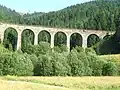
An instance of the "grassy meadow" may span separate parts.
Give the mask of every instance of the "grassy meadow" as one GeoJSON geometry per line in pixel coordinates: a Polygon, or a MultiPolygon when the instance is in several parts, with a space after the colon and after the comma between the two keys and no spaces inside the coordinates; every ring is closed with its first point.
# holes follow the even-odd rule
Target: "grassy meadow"
{"type": "Polygon", "coordinates": [[[118,62],[120,62],[120,54],[114,54],[110,55],[102,55],[99,57],[111,60],[118,62]]]}
{"type": "Polygon", "coordinates": [[[24,77],[8,76],[3,76],[5,77],[0,77],[0,90],[120,90],[120,77],[24,77]]]}

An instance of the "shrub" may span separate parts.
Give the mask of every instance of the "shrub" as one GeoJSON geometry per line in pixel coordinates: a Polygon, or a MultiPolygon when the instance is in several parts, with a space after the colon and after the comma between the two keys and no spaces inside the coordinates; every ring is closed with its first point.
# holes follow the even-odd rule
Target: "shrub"
{"type": "Polygon", "coordinates": [[[38,54],[45,54],[50,51],[51,51],[51,48],[49,43],[47,42],[40,42],[38,47],[38,51],[40,51],[36,54],[40,53],[38,54]]]}
{"type": "Polygon", "coordinates": [[[42,55],[42,54],[38,57],[38,61],[36,67],[35,65],[34,73],[36,76],[40,76],[38,75],[43,76],[51,76],[53,71],[52,70],[52,62],[51,57],[50,57],[46,55],[42,55]]]}
{"type": "Polygon", "coordinates": [[[70,67],[67,61],[68,61],[66,57],[66,56],[63,55],[63,54],[55,52],[54,52],[50,54],[49,53],[45,55],[42,55],[42,54],[38,57],[38,61],[36,66],[35,69],[35,75],[46,76],[63,76],[70,75],[70,67]]]}
{"type": "MultiPolygon", "coordinates": [[[[73,76],[83,76],[84,75],[85,76],[92,75],[93,70],[91,64],[92,66],[92,62],[90,62],[92,58],[91,57],[87,52],[86,54],[86,52],[83,48],[79,47],[75,47],[77,48],[72,49],[69,55],[68,56],[69,63],[71,67],[71,72],[73,76]]],[[[91,52],[91,50],[89,51],[91,52]]]]}
{"type": "Polygon", "coordinates": [[[36,66],[38,61],[38,57],[34,54],[30,55],[28,56],[30,56],[30,60],[31,60],[34,67],[36,66]]]}
{"type": "Polygon", "coordinates": [[[100,59],[97,57],[93,58],[94,60],[93,59],[93,64],[90,66],[92,66],[91,70],[92,68],[92,75],[95,76],[102,76],[102,69],[105,62],[105,61],[100,59]]]}
{"type": "Polygon", "coordinates": [[[101,76],[102,75],[102,71],[103,65],[104,65],[106,61],[103,59],[97,56],[95,50],[92,48],[86,48],[85,51],[88,59],[90,71],[92,71],[91,74],[91,75],[96,76],[101,76]]]}
{"type": "Polygon", "coordinates": [[[85,49],[80,48],[82,49],[78,48],[80,49],[77,49],[77,53],[78,51],[77,55],[78,59],[83,63],[84,67],[84,75],[91,75],[91,69],[89,68],[89,64],[87,56],[84,50],[85,49]],[[88,74],[88,72],[89,72],[89,73],[88,74]]]}
{"type": "Polygon", "coordinates": [[[120,55],[103,55],[105,56],[101,56],[99,57],[107,61],[105,64],[108,62],[111,62],[115,64],[117,68],[117,74],[115,75],[120,75],[120,60],[119,62],[120,58],[120,55]]]}
{"type": "Polygon", "coordinates": [[[57,53],[67,52],[67,46],[63,44],[62,45],[56,46],[54,47],[54,51],[59,52],[57,53]]]}
{"type": "Polygon", "coordinates": [[[3,75],[16,75],[21,76],[32,75],[33,73],[33,66],[31,61],[28,55],[26,54],[21,54],[23,55],[15,53],[9,53],[11,52],[7,53],[4,53],[0,55],[0,65],[1,69],[0,74],[3,75]]]}
{"type": "Polygon", "coordinates": [[[51,51],[50,44],[46,42],[40,42],[39,45],[26,45],[28,46],[24,49],[24,53],[31,54],[35,54],[38,58],[39,54],[45,54],[50,51],[51,51]]]}
{"type": "Polygon", "coordinates": [[[56,46],[53,48],[55,52],[61,53],[62,52],[59,46],[56,46]]]}
{"type": "Polygon", "coordinates": [[[9,50],[5,48],[4,47],[4,46],[0,44],[0,54],[2,54],[8,52],[9,52],[9,50]]]}
{"type": "Polygon", "coordinates": [[[56,76],[66,76],[71,74],[71,69],[68,63],[68,61],[67,57],[63,54],[55,52],[52,54],[53,71],[53,75],[56,76]]]}
{"type": "Polygon", "coordinates": [[[106,61],[100,58],[96,55],[89,52],[87,55],[88,60],[90,69],[92,70],[92,74],[90,75],[97,76],[101,76],[102,74],[102,70],[103,66],[106,61]]]}
{"type": "Polygon", "coordinates": [[[117,75],[117,65],[116,67],[115,63],[109,61],[109,63],[108,61],[105,65],[104,63],[103,70],[102,74],[105,76],[112,76],[117,75]]]}
{"type": "Polygon", "coordinates": [[[96,53],[94,49],[92,48],[86,48],[85,51],[86,54],[89,55],[96,55],[96,53]]]}
{"type": "MultiPolygon", "coordinates": [[[[77,50],[73,49],[70,53],[68,57],[70,66],[71,68],[71,72],[72,76],[83,76],[84,74],[85,69],[84,64],[80,59],[79,61],[78,55],[77,57],[78,53],[77,50]]],[[[84,57],[83,55],[82,57],[84,57]]]]}
{"type": "Polygon", "coordinates": [[[117,75],[119,75],[120,77],[120,62],[118,63],[115,62],[115,63],[117,67],[117,75]]]}
{"type": "Polygon", "coordinates": [[[29,44],[25,47],[22,47],[25,49],[22,49],[23,52],[29,54],[34,54],[36,50],[36,46],[34,45],[29,44]]]}

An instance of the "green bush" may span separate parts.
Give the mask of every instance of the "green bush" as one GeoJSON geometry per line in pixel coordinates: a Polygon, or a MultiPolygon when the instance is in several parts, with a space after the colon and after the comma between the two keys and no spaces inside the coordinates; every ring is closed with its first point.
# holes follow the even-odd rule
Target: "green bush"
{"type": "Polygon", "coordinates": [[[120,62],[118,61],[119,62],[114,62],[117,67],[117,75],[119,75],[120,77],[120,62]]]}
{"type": "Polygon", "coordinates": [[[95,52],[92,48],[88,48],[85,50],[89,64],[90,70],[92,71],[91,75],[96,76],[101,76],[102,74],[102,70],[103,66],[106,61],[98,57],[95,52]]]}
{"type": "Polygon", "coordinates": [[[62,45],[56,46],[54,47],[54,51],[59,52],[57,53],[67,52],[67,46],[63,44],[62,45]]]}
{"type": "Polygon", "coordinates": [[[109,76],[116,75],[120,73],[119,68],[120,64],[114,60],[113,59],[109,60],[104,59],[106,58],[101,58],[98,56],[97,56],[95,51],[91,48],[87,48],[84,50],[83,48],[79,47],[77,47],[71,50],[72,51],[68,54],[66,51],[60,50],[62,49],[58,47],[57,52],[56,50],[52,51],[50,48],[50,45],[47,43],[41,43],[38,45],[34,45],[36,46],[30,45],[29,44],[26,50],[26,52],[29,54],[24,54],[20,51],[13,52],[6,49],[1,45],[0,46],[0,75],[15,75],[22,76],[33,75],[33,73],[37,76],[92,76],[102,76],[100,75],[109,76]]]}
{"type": "Polygon", "coordinates": [[[105,62],[105,61],[98,58],[99,57],[94,57],[93,60],[91,67],[92,71],[92,75],[95,76],[102,76],[102,69],[105,62]]]}
{"type": "Polygon", "coordinates": [[[108,61],[105,65],[104,63],[103,70],[102,74],[105,76],[112,76],[117,75],[117,65],[116,67],[115,63],[109,61],[109,63],[108,61]]]}
{"type": "Polygon", "coordinates": [[[0,74],[3,75],[16,75],[21,76],[32,75],[33,73],[33,66],[31,61],[28,55],[26,54],[11,53],[13,52],[9,53],[11,52],[7,53],[4,53],[0,55],[0,74]]]}
{"type": "Polygon", "coordinates": [[[71,67],[71,72],[73,76],[84,76],[82,75],[86,76],[90,75],[89,76],[93,75],[96,76],[101,76],[102,74],[102,69],[104,64],[104,60],[100,59],[96,54],[94,50],[90,48],[84,50],[84,49],[80,47],[77,47],[73,49],[68,56],[69,63],[71,67]]]}
{"type": "Polygon", "coordinates": [[[68,63],[68,59],[67,58],[64,54],[63,52],[63,54],[55,52],[52,54],[53,71],[53,75],[56,76],[66,76],[71,74],[71,69],[68,63]]]}
{"type": "Polygon", "coordinates": [[[28,55],[30,56],[30,60],[31,60],[34,67],[36,66],[38,61],[38,57],[34,54],[30,54],[32,55],[28,55]]]}
{"type": "Polygon", "coordinates": [[[77,55],[78,59],[84,64],[84,75],[91,75],[91,69],[89,68],[89,64],[87,56],[85,52],[85,50],[80,47],[79,48],[78,50],[77,48],[77,53],[78,51],[77,55]],[[88,72],[89,72],[89,73],[88,74],[88,72]]]}
{"type": "Polygon", "coordinates": [[[39,75],[42,76],[49,76],[53,75],[53,71],[51,70],[53,70],[52,65],[52,61],[51,57],[50,57],[46,55],[42,55],[42,54],[38,57],[38,61],[36,66],[35,67],[34,71],[34,75],[39,76],[39,75]]]}
{"type": "Polygon", "coordinates": [[[100,56],[101,59],[104,59],[105,61],[107,61],[106,63],[104,64],[104,68],[106,67],[106,69],[104,69],[104,73],[108,73],[106,72],[107,70],[106,69],[110,68],[110,67],[108,67],[108,65],[105,64],[108,64],[108,61],[110,63],[115,64],[112,66],[115,69],[116,72],[115,72],[115,75],[120,75],[120,61],[119,60],[120,60],[119,55],[104,55],[104,56],[100,56]],[[114,66],[114,67],[113,66],[114,66]],[[105,70],[106,70],[106,71],[105,70]]]}
{"type": "Polygon", "coordinates": [[[61,53],[62,52],[59,46],[56,46],[52,49],[56,52],[61,53]]]}
{"type": "Polygon", "coordinates": [[[87,48],[86,47],[85,52],[88,56],[91,55],[96,55],[96,53],[94,49],[92,48],[87,48]]]}
{"type": "Polygon", "coordinates": [[[43,54],[39,55],[37,65],[35,67],[35,73],[34,71],[35,75],[36,75],[39,76],[37,75],[44,76],[65,76],[70,75],[70,67],[68,63],[67,57],[65,56],[63,56],[65,55],[60,53],[54,52],[50,54],[48,53],[44,55],[43,54]]]}
{"type": "Polygon", "coordinates": [[[0,44],[0,54],[2,54],[8,52],[9,52],[9,50],[5,48],[4,47],[4,46],[0,44]]]}
{"type": "MultiPolygon", "coordinates": [[[[83,76],[85,73],[85,69],[84,62],[82,62],[80,58],[82,57],[79,57],[78,59],[78,53],[76,49],[73,49],[70,53],[68,57],[70,66],[71,68],[71,72],[72,76],[83,76]]],[[[81,56],[84,57],[84,56],[85,55],[81,56]]]]}
{"type": "Polygon", "coordinates": [[[39,56],[39,54],[46,54],[46,53],[51,51],[50,44],[46,42],[41,42],[37,45],[26,45],[28,46],[24,49],[24,53],[31,54],[36,54],[34,55],[39,56]]]}

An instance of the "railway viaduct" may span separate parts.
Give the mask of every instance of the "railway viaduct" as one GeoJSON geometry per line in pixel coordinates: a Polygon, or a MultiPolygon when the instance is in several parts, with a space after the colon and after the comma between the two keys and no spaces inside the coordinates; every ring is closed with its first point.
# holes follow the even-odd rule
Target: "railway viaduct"
{"type": "Polygon", "coordinates": [[[49,33],[51,37],[51,39],[50,44],[52,49],[54,46],[54,37],[56,33],[61,32],[62,32],[66,35],[67,39],[67,44],[66,42],[68,50],[70,50],[70,38],[72,34],[77,33],[81,35],[82,37],[82,47],[86,48],[87,46],[87,41],[88,37],[92,34],[96,35],[100,38],[102,39],[103,38],[107,35],[110,35],[116,33],[114,32],[109,32],[101,30],[93,30],[77,29],[70,29],[56,28],[52,28],[37,26],[33,26],[21,25],[7,24],[1,23],[0,26],[0,38],[2,42],[4,38],[5,29],[6,30],[8,28],[14,28],[17,32],[18,36],[17,45],[17,49],[20,49],[21,47],[21,43],[22,35],[21,35],[24,30],[28,29],[32,31],[33,31],[34,35],[34,45],[37,45],[38,43],[38,35],[41,31],[45,30],[45,31],[49,32],[49,33]]]}

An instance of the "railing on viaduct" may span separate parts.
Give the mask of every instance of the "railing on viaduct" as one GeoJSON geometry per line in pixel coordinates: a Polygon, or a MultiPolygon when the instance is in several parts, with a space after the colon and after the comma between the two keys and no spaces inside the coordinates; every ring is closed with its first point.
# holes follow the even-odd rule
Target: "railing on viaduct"
{"type": "Polygon", "coordinates": [[[81,35],[82,37],[82,47],[85,47],[86,49],[87,45],[87,40],[89,36],[93,34],[98,36],[98,37],[102,39],[104,37],[107,35],[110,35],[116,33],[114,32],[109,32],[101,30],[86,30],[82,29],[84,30],[80,29],[71,29],[55,28],[48,28],[44,27],[32,26],[19,25],[7,24],[2,24],[4,23],[0,24],[0,37],[2,42],[4,38],[5,29],[6,30],[8,28],[14,28],[17,32],[18,36],[17,45],[17,49],[20,49],[21,47],[21,42],[22,32],[27,29],[32,31],[33,32],[35,37],[34,38],[34,45],[37,45],[38,43],[38,35],[41,31],[45,30],[45,31],[49,32],[49,33],[51,37],[51,42],[50,40],[51,48],[55,47],[54,46],[54,37],[56,33],[61,32],[62,32],[66,35],[67,39],[67,47],[69,51],[70,49],[70,38],[72,34],[77,33],[81,35]]]}

